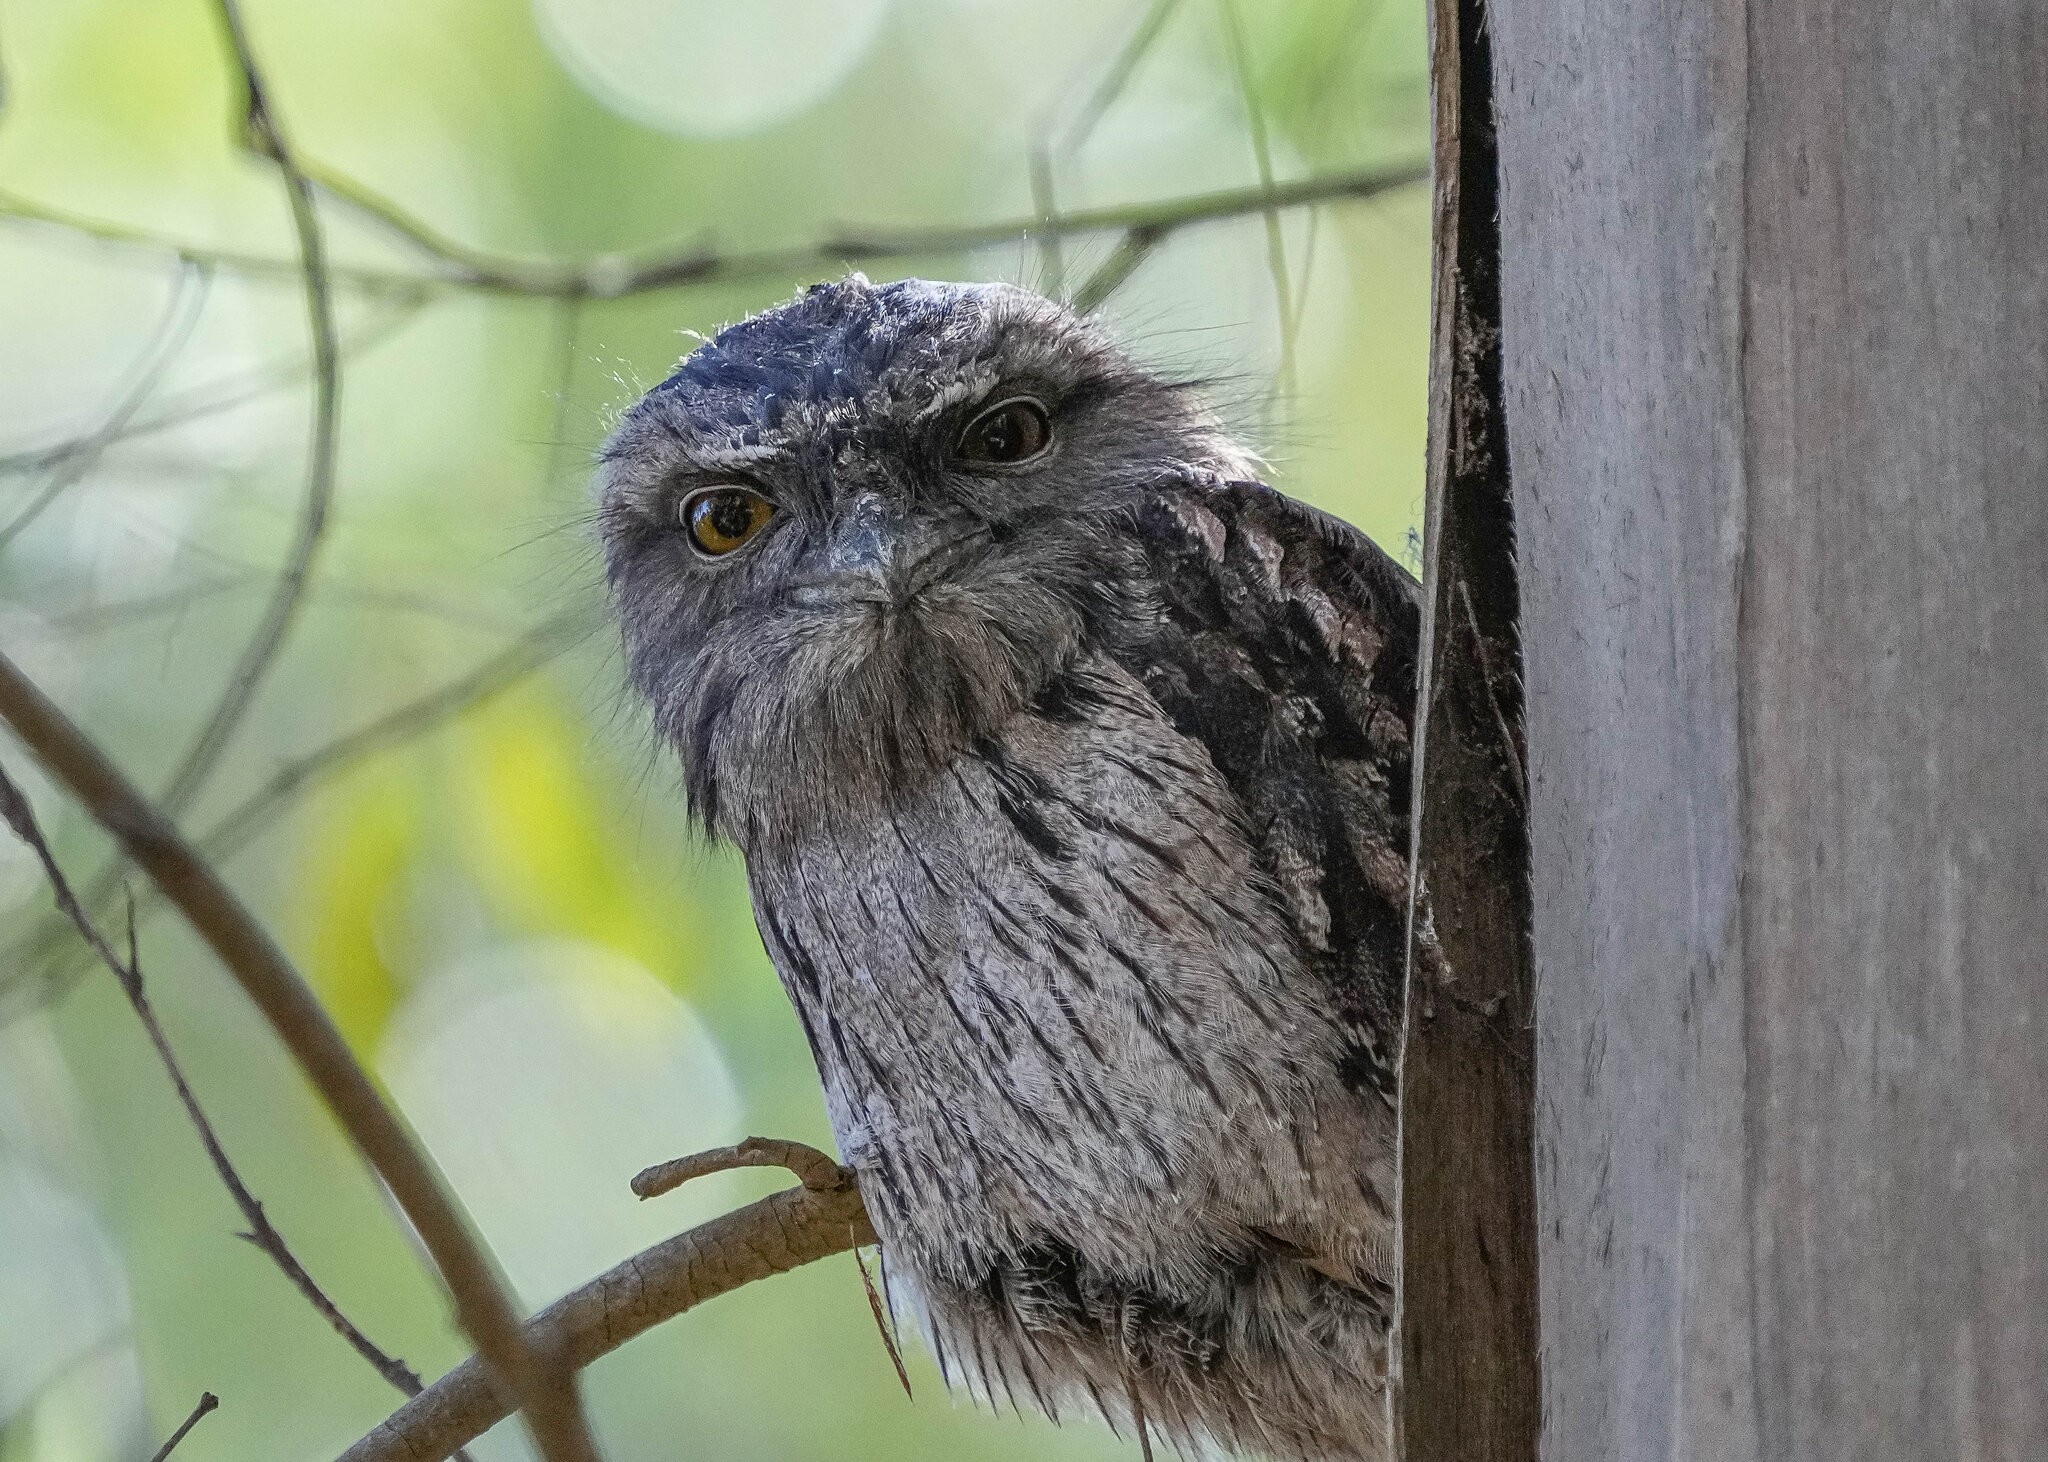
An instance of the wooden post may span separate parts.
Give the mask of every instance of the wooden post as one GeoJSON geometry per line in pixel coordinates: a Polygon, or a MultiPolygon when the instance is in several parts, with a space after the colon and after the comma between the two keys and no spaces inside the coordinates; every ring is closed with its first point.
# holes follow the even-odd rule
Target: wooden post
{"type": "Polygon", "coordinates": [[[1716,7],[1655,0],[1490,0],[1500,154],[1503,366],[1520,560],[1528,699],[1546,1459],[1557,1462],[1666,1458],[1836,1462],[2048,1458],[2048,10],[2032,0],[1890,6],[1821,0],[1716,7]]]}
{"type": "Polygon", "coordinates": [[[1535,1462],[1538,1424],[1529,883],[1515,531],[1500,377],[1498,179],[1483,0],[1436,0],[1431,18],[1435,117],[1435,240],[1422,711],[1418,717],[1416,798],[1417,858],[1431,901],[1443,960],[1412,959],[1403,1082],[1403,1345],[1400,1429],[1408,1462],[1535,1462]]]}

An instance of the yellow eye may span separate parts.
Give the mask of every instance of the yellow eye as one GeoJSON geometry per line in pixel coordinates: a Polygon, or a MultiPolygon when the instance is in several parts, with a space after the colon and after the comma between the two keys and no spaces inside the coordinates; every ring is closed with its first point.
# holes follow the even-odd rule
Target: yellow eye
{"type": "Polygon", "coordinates": [[[704,489],[690,495],[682,505],[681,515],[696,549],[709,556],[722,556],[742,547],[765,527],[775,514],[776,507],[761,495],[745,487],[728,485],[704,489]]]}

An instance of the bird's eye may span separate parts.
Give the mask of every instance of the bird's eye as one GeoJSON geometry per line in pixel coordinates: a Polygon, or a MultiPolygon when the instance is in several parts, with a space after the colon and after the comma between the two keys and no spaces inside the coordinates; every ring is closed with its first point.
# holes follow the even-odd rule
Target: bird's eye
{"type": "Polygon", "coordinates": [[[742,486],[727,485],[703,489],[689,495],[682,504],[681,517],[697,550],[710,557],[723,556],[743,546],[763,529],[774,516],[776,507],[760,494],[742,486]]]}
{"type": "Polygon", "coordinates": [[[959,458],[973,463],[1010,464],[1022,462],[1042,454],[1052,442],[1052,428],[1047,412],[1039,402],[1027,397],[1016,397],[997,404],[979,414],[962,433],[956,451],[959,458]]]}

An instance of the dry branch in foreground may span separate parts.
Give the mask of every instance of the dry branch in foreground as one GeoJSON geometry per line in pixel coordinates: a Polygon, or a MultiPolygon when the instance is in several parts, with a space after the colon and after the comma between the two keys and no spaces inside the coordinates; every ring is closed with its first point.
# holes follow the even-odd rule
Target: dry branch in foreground
{"type": "MultiPolygon", "coordinates": [[[[665,1320],[744,1285],[876,1240],[852,1174],[802,1145],[750,1139],[738,1147],[651,1169],[644,1176],[685,1169],[690,1177],[736,1165],[791,1165],[806,1181],[662,1242],[625,1261],[536,1316],[526,1327],[530,1347],[577,1371],[665,1320]]],[[[512,1409],[483,1364],[474,1357],[439,1379],[348,1450],[338,1462],[439,1462],[505,1418],[512,1409]]],[[[665,1192],[658,1178],[634,1186],[665,1192]]]]}
{"type": "Polygon", "coordinates": [[[189,1081],[147,996],[138,949],[132,900],[129,907],[127,951],[125,959],[114,949],[79,901],[40,828],[29,802],[4,770],[0,768],[0,816],[40,861],[60,912],[116,978],[163,1065],[211,1163],[249,1227],[241,1236],[267,1255],[312,1306],[379,1374],[409,1397],[423,1389],[418,1375],[402,1360],[378,1347],[347,1317],[305,1269],[234,1166],[189,1081]]]}
{"type": "Polygon", "coordinates": [[[168,818],[149,803],[107,755],[4,655],[0,655],[0,714],[54,779],[74,795],[166,895],[219,958],[277,1033],[350,1139],[407,1215],[447,1287],[460,1323],[497,1372],[511,1380],[545,1458],[553,1462],[596,1457],[582,1415],[573,1376],[529,1348],[516,1309],[439,1176],[367,1075],[323,1006],[274,940],[168,818]]]}

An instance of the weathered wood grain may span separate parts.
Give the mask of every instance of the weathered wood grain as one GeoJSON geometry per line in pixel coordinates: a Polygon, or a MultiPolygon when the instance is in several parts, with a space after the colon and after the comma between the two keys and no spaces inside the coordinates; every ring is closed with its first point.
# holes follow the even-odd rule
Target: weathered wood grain
{"type": "Polygon", "coordinates": [[[2048,1456],[2048,12],[2032,0],[1893,6],[1790,0],[1743,9],[1630,0],[1493,0],[1502,195],[1505,384],[1522,567],[1533,847],[1545,1458],[2016,1459],[2048,1456]]]}

